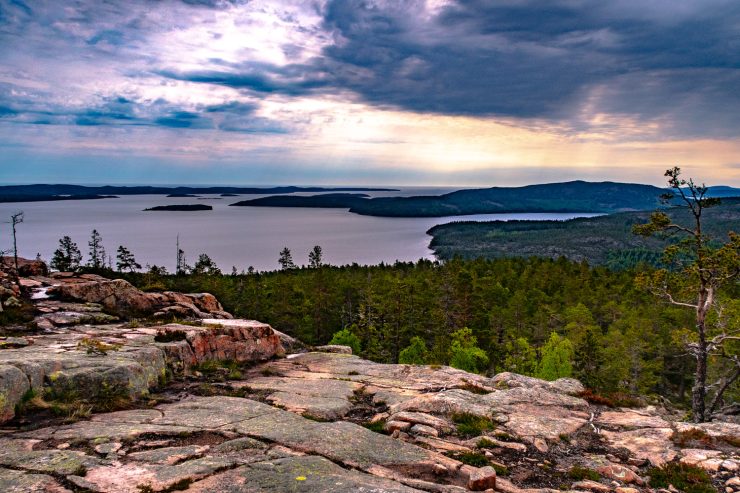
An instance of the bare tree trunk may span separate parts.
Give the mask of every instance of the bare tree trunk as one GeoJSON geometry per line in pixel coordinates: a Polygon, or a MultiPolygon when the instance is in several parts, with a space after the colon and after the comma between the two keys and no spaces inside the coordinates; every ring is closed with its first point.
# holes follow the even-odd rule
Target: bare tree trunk
{"type": "Polygon", "coordinates": [[[715,412],[718,406],[722,401],[723,394],[740,376],[740,365],[735,370],[734,374],[730,376],[723,379],[721,384],[714,397],[711,402],[708,412],[708,416],[711,420],[711,415],[715,412]]]}
{"type": "Polygon", "coordinates": [[[711,292],[703,288],[697,308],[697,328],[698,342],[695,356],[697,361],[694,384],[692,390],[692,409],[694,422],[699,423],[706,421],[706,415],[705,410],[708,350],[707,352],[706,330],[705,321],[707,312],[712,300],[711,292]]]}
{"type": "Polygon", "coordinates": [[[703,328],[700,332],[700,339],[697,352],[697,362],[694,385],[692,389],[692,409],[694,422],[699,423],[706,421],[705,416],[706,383],[707,373],[707,353],[706,342],[704,337],[703,328]]]}

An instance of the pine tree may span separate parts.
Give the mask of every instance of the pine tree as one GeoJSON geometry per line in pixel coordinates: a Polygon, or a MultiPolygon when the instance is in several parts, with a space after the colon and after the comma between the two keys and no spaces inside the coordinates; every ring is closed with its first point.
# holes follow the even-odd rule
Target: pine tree
{"type": "Polygon", "coordinates": [[[575,376],[583,383],[585,387],[592,389],[601,389],[603,384],[602,369],[604,362],[603,350],[595,330],[593,327],[588,327],[585,332],[582,339],[575,347],[575,376]]]}
{"type": "Polygon", "coordinates": [[[198,259],[192,269],[191,273],[195,275],[221,275],[221,271],[213,260],[206,254],[204,253],[199,255],[198,259]]]}
{"type": "Polygon", "coordinates": [[[76,243],[73,242],[69,236],[65,236],[59,240],[59,248],[54,253],[50,264],[52,268],[62,272],[75,271],[79,268],[82,257],[81,253],[76,243]]]}
{"type": "Polygon", "coordinates": [[[284,247],[281,251],[279,257],[278,262],[280,266],[281,270],[288,270],[293,269],[297,266],[293,263],[292,254],[288,247],[284,247]]]}
{"type": "Polygon", "coordinates": [[[117,252],[116,262],[117,270],[120,272],[126,271],[133,272],[141,268],[143,266],[136,262],[135,258],[132,252],[122,245],[118,247],[117,252]]]}
{"type": "Polygon", "coordinates": [[[93,229],[89,243],[88,241],[89,251],[89,257],[88,266],[94,269],[100,269],[105,268],[106,254],[102,242],[102,238],[96,229],[93,229]]]}
{"type": "Polygon", "coordinates": [[[309,267],[314,268],[319,268],[323,265],[323,261],[322,247],[316,244],[309,253],[309,258],[308,256],[309,263],[309,267]]]}

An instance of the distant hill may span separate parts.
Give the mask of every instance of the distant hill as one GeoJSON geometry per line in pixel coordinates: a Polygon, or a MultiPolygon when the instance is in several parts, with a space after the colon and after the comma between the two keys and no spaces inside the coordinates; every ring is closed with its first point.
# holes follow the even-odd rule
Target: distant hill
{"type": "MultiPolygon", "coordinates": [[[[483,189],[468,189],[437,196],[390,197],[370,198],[357,194],[316,195],[305,197],[270,197],[241,201],[231,205],[238,206],[303,207],[323,207],[346,208],[351,212],[363,215],[394,217],[434,217],[494,213],[547,212],[597,212],[608,213],[639,210],[651,210],[660,206],[659,196],[664,193],[664,189],[648,185],[622,183],[573,181],[571,182],[533,185],[521,187],[498,187],[483,189]]],[[[724,196],[736,192],[740,197],[740,190],[727,187],[716,187],[724,196]]]]}
{"type": "Polygon", "coordinates": [[[230,194],[234,195],[247,194],[288,194],[300,192],[356,192],[379,191],[397,191],[396,189],[382,188],[348,187],[306,187],[286,186],[261,188],[257,187],[231,187],[227,186],[211,187],[180,187],[148,186],[90,186],[59,184],[34,184],[32,185],[12,185],[0,186],[0,202],[21,202],[63,200],[74,200],[108,198],[124,195],[169,195],[177,197],[190,197],[199,194],[230,194]]]}
{"type": "MultiPolygon", "coordinates": [[[[464,258],[528,257],[533,256],[556,258],[563,256],[576,261],[585,260],[594,265],[604,265],[614,268],[629,267],[641,262],[656,264],[667,241],[656,238],[645,238],[632,234],[632,225],[647,221],[650,211],[620,213],[589,218],[581,218],[564,221],[523,221],[455,222],[433,227],[427,233],[432,236],[430,247],[440,259],[446,260],[458,256],[464,258]]],[[[740,231],[740,198],[723,199],[722,205],[705,210],[704,220],[705,232],[715,238],[726,239],[728,231],[740,231]]],[[[680,223],[690,224],[690,215],[685,208],[674,207],[667,212],[680,223]]]]}

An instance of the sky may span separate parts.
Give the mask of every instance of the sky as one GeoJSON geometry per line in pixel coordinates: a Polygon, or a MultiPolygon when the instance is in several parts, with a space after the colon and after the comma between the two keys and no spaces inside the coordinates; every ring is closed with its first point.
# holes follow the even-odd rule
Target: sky
{"type": "Polygon", "coordinates": [[[706,184],[740,185],[740,1],[734,0],[167,0],[0,0],[0,183],[263,184],[503,186],[576,179],[663,183],[663,170],[676,165],[706,184]]]}

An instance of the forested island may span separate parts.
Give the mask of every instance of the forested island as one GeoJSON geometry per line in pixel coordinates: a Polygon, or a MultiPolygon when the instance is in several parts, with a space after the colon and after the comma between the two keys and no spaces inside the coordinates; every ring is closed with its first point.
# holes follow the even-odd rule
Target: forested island
{"type": "Polygon", "coordinates": [[[187,204],[183,205],[171,205],[157,206],[149,208],[144,209],[144,211],[208,211],[213,210],[213,206],[202,204],[187,204]]]}

